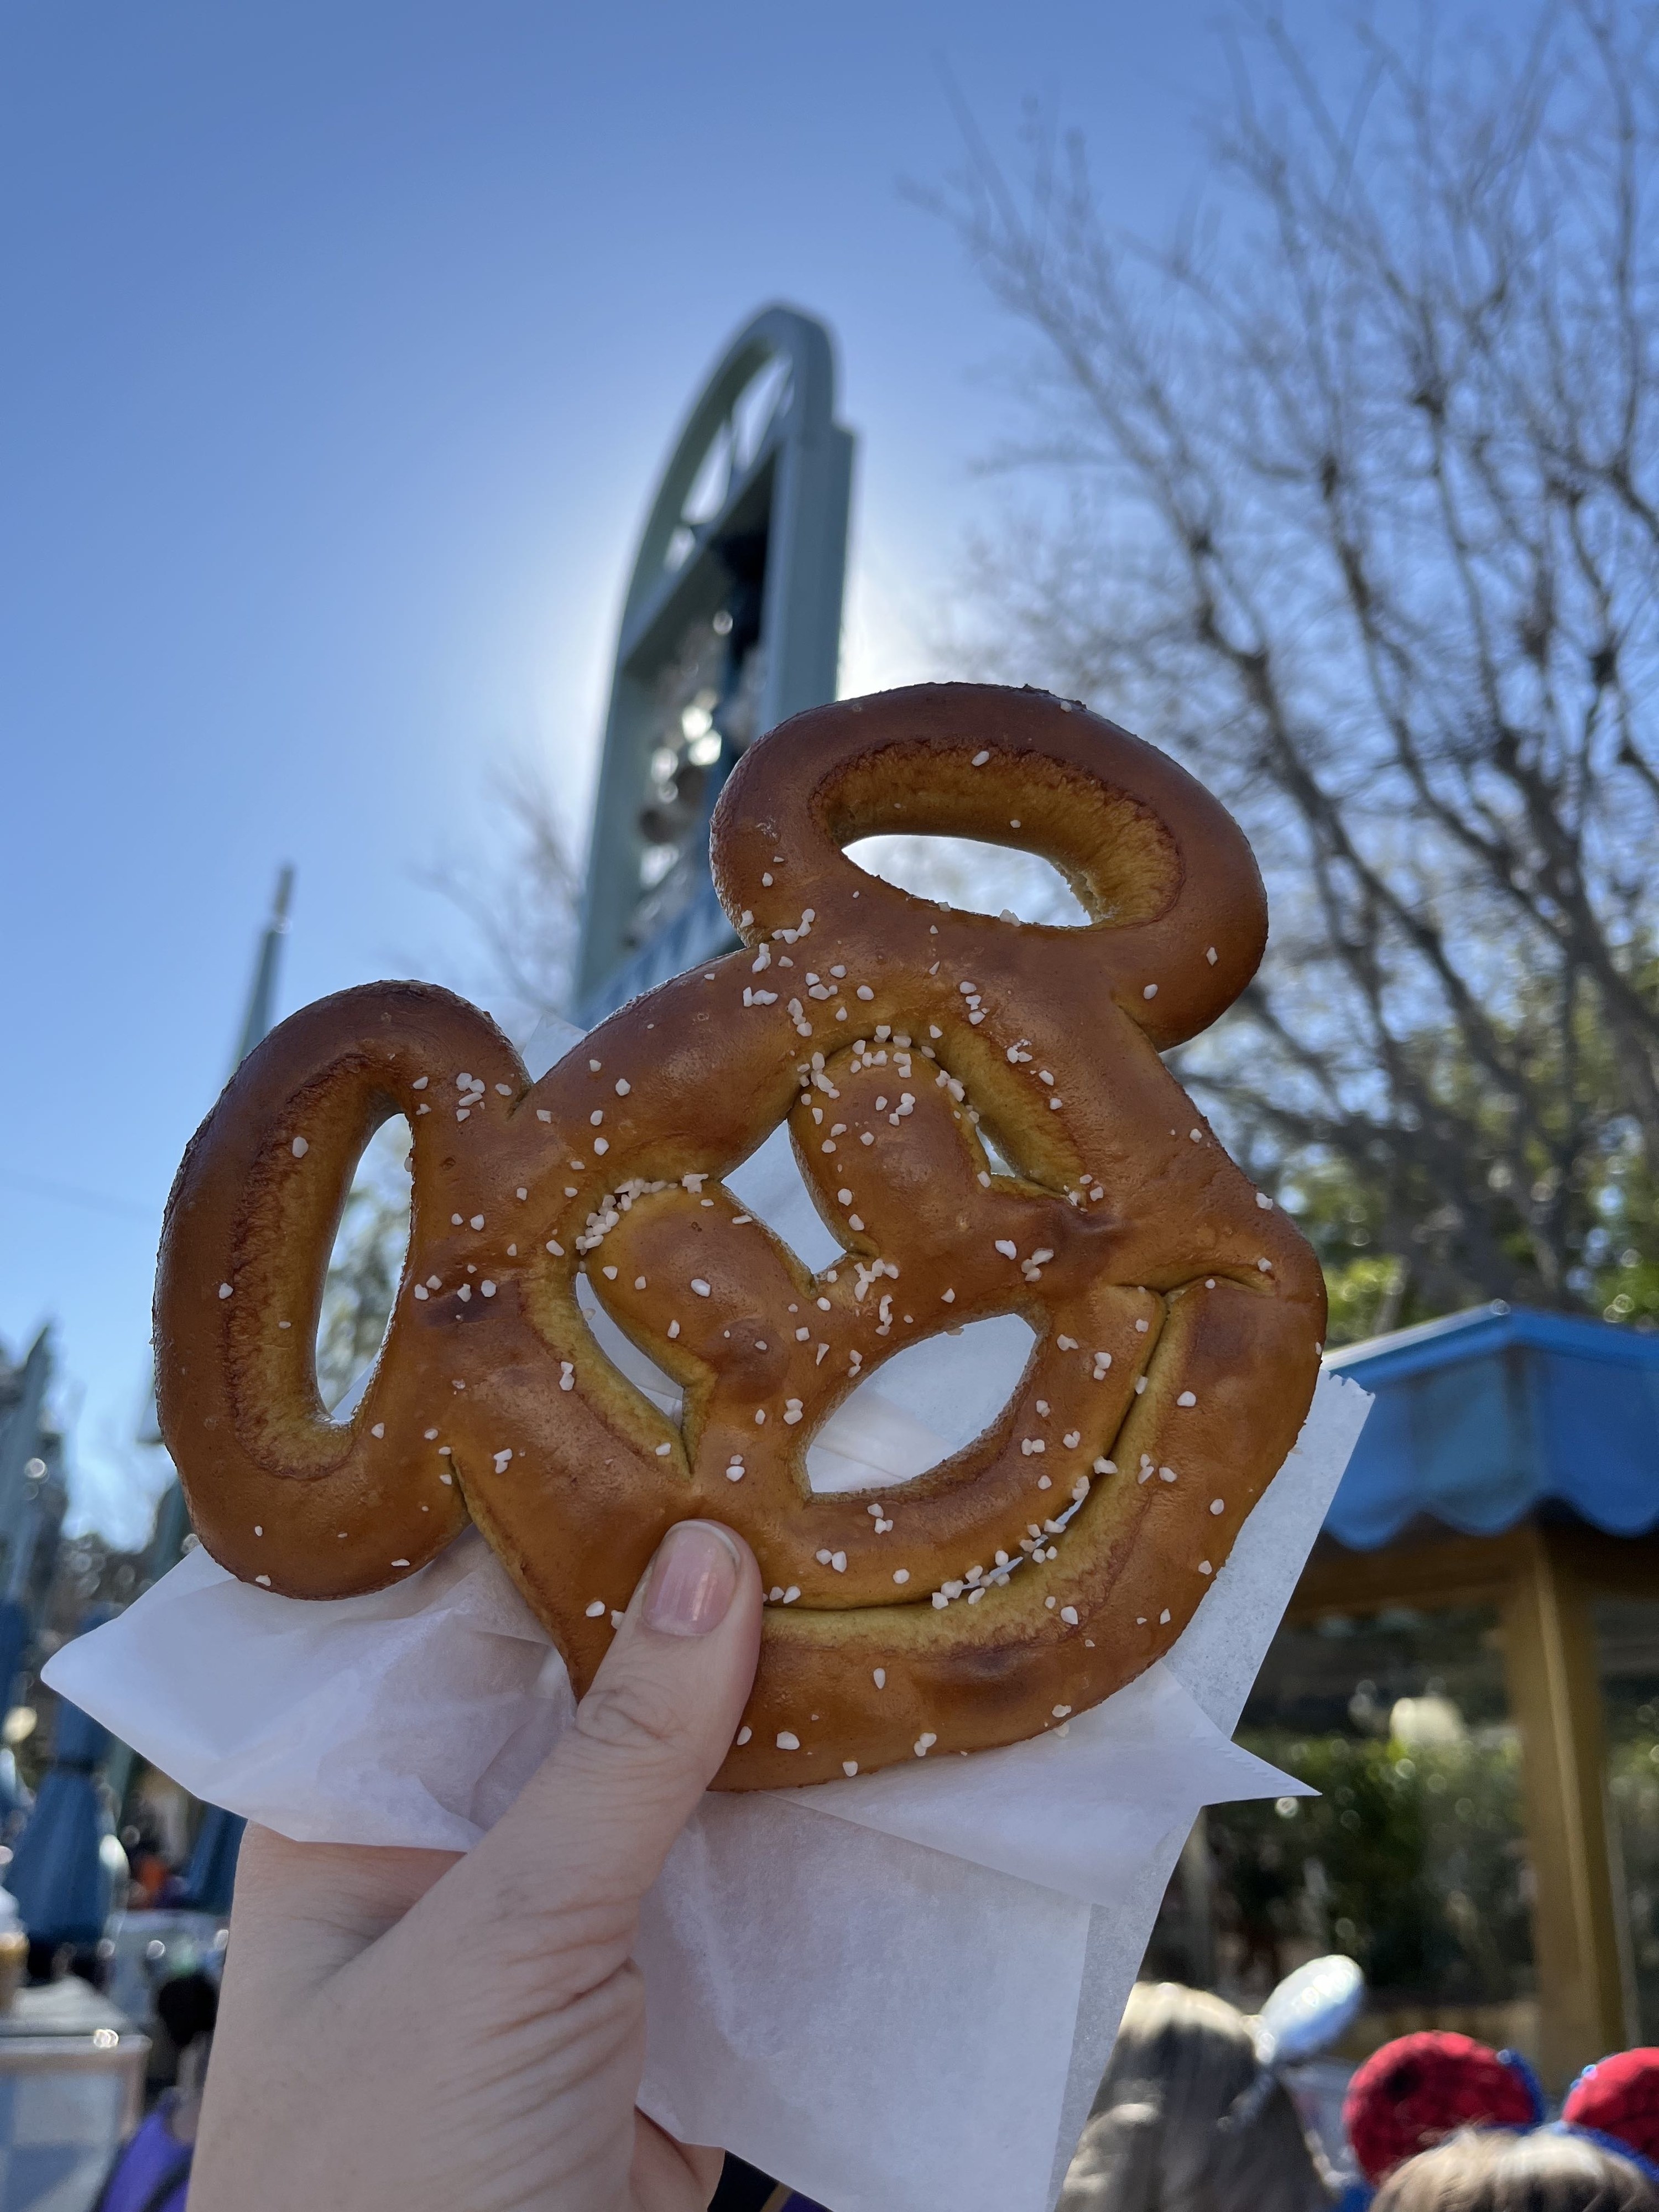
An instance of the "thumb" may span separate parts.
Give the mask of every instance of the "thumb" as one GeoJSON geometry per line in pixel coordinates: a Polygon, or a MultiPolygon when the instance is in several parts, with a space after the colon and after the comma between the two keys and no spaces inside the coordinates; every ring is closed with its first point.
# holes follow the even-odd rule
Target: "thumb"
{"type": "Polygon", "coordinates": [[[732,1742],[752,1682],[759,1652],[762,1589],[758,1568],[746,1543],[720,1523],[690,1519],[671,1527],[641,1581],[570,1729],[509,1811],[454,1873],[537,1901],[539,1912],[617,1917],[616,1933],[627,1941],[635,1908],[732,1742]]]}

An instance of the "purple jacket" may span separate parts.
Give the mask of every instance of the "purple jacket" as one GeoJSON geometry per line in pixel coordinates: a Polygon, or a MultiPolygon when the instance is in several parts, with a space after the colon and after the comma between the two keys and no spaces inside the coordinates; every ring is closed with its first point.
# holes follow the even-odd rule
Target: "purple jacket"
{"type": "Polygon", "coordinates": [[[99,2198],[95,2212],[185,2212],[188,2175],[193,2147],[179,2142],[167,2128],[167,2116],[173,2100],[169,2096],[146,2118],[125,2146],[99,2198]]]}

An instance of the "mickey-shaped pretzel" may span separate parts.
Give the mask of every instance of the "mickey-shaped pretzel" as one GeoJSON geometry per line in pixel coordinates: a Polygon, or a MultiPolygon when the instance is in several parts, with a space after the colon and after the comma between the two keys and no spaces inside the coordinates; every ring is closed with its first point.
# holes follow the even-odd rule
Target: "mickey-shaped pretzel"
{"type": "Polygon", "coordinates": [[[343,993],[289,1018],[243,1064],[186,1154],[167,1212],[157,1303],[160,1414],[203,1541],[238,1577],[313,1599],[380,1588],[428,1562],[471,1517],[488,1537],[585,1688],[663,1531],[693,1514],[728,1521],[754,1546],[770,1595],[757,1682],[719,1787],[779,1786],[1026,1738],[1104,1698],[1170,1648],[1295,1438],[1311,1399],[1325,1318],[1319,1268],[1295,1228],[1234,1167],[1158,1055],[1212,1022],[1254,974],[1265,941],[1265,899],[1247,843],[1221,805],[1167,757],[1083,709],[1040,693],[957,684],[895,692],[804,714],[750,750],[727,784],[713,824],[714,878],[745,947],[635,1000],[535,1085],[489,1019],[441,989],[392,983],[343,993]],[[986,1434],[921,1477],[866,1495],[812,1493],[805,1450],[833,1407],[899,1349],[975,1319],[1020,1314],[1037,1339],[1013,1401],[986,1434]],[[414,1131],[410,1244],[385,1346],[352,1419],[330,1421],[317,1398],[313,1351],[326,1258],[350,1173],[372,1129],[401,1112],[414,1131]],[[1085,927],[1036,927],[948,909],[864,874],[841,848],[891,830],[961,835],[1032,848],[1062,868],[1092,918],[1085,927]],[[787,1117],[806,1179],[845,1255],[816,1277],[721,1182],[787,1117]],[[600,1352],[576,1303],[578,1271],[629,1338],[684,1387],[677,1428],[600,1352]]]}

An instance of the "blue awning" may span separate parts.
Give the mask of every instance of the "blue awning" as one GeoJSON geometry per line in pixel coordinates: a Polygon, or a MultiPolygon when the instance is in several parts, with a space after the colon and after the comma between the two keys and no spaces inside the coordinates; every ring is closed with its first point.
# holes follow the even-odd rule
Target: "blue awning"
{"type": "Polygon", "coordinates": [[[1546,1502],[1558,1502],[1606,1533],[1630,1537],[1659,1526],[1659,1336],[1583,1319],[1494,1304],[1333,1352],[1326,1362],[1374,1393],[1376,1402],[1325,1522],[1325,1531],[1351,1549],[1377,1549],[1423,1514],[1464,1534],[1492,1534],[1512,1526],[1546,1502]]]}

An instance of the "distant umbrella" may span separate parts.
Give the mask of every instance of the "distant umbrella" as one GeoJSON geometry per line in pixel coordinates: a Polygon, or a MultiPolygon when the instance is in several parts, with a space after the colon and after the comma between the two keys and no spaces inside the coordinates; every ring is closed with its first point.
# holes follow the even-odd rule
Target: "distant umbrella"
{"type": "Polygon", "coordinates": [[[211,1804],[206,1806],[185,1878],[185,1904],[196,1911],[227,1914],[230,1910],[239,1852],[246,1823],[245,1819],[211,1804]]]}
{"type": "Polygon", "coordinates": [[[107,1824],[94,1775],[112,1739],[107,1729],[68,1701],[59,1701],[51,1765],[41,1780],[32,1813],[16,1845],[6,1880],[33,1942],[88,1947],[100,1941],[111,1908],[112,1874],[101,1852],[107,1824]]]}

